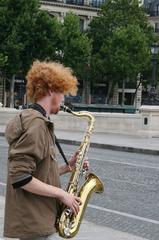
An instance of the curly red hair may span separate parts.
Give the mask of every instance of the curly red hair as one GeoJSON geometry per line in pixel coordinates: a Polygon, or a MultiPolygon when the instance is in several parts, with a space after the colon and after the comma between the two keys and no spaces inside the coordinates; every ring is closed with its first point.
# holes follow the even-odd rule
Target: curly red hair
{"type": "Polygon", "coordinates": [[[41,62],[37,60],[33,62],[33,64],[28,72],[26,77],[27,81],[27,94],[31,102],[35,102],[48,94],[49,90],[56,92],[60,92],[66,94],[76,95],[77,91],[77,77],[73,76],[71,68],[65,67],[61,64],[56,62],[47,62],[45,61],[41,62]]]}

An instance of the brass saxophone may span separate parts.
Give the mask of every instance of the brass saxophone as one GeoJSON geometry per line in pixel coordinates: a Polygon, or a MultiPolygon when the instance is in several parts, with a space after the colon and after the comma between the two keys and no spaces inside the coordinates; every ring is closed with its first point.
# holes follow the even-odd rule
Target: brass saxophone
{"type": "Polygon", "coordinates": [[[79,182],[80,175],[82,174],[83,168],[84,158],[88,150],[90,143],[90,136],[93,130],[94,126],[95,119],[94,118],[89,112],[82,111],[78,112],[74,112],[69,108],[63,105],[62,107],[61,105],[61,110],[72,114],[78,117],[86,118],[88,121],[88,126],[82,142],[79,149],[79,153],[77,157],[75,169],[72,172],[69,183],[67,188],[67,192],[74,195],[80,197],[82,203],[80,206],[80,210],[76,216],[72,213],[71,208],[70,210],[67,206],[63,206],[63,210],[60,216],[57,221],[57,230],[60,236],[64,238],[71,238],[75,236],[77,234],[80,227],[81,222],[90,197],[93,192],[100,193],[104,192],[104,187],[102,182],[101,181],[94,173],[90,173],[86,175],[85,181],[84,183],[79,190],[78,186],[79,182]]]}

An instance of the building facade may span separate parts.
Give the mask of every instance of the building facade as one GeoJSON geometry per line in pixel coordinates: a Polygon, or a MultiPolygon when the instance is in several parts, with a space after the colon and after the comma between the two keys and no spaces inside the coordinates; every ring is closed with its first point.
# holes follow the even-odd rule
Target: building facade
{"type": "Polygon", "coordinates": [[[154,30],[155,33],[159,33],[159,0],[144,0],[144,6],[148,14],[149,18],[150,24],[153,26],[154,30]]]}
{"type": "Polygon", "coordinates": [[[63,19],[66,15],[67,13],[71,12],[79,16],[80,18],[80,23],[81,29],[82,31],[87,29],[88,25],[93,17],[96,17],[99,10],[99,8],[104,2],[104,0],[63,0],[53,1],[49,0],[47,1],[40,1],[41,3],[41,9],[46,11],[50,13],[48,14],[55,16],[61,21],[63,21],[63,19]]]}

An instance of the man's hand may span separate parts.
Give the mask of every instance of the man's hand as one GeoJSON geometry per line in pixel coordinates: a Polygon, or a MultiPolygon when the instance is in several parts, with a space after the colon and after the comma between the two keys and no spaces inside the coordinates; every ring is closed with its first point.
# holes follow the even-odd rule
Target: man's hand
{"type": "MultiPolygon", "coordinates": [[[[77,158],[79,154],[80,150],[77,150],[73,156],[69,161],[69,164],[72,170],[73,169],[75,168],[77,158]]],[[[85,158],[83,165],[83,169],[86,171],[88,171],[89,167],[89,163],[88,158],[85,158]]]]}
{"type": "Polygon", "coordinates": [[[82,203],[79,197],[77,197],[66,192],[62,190],[62,194],[59,198],[61,202],[62,202],[71,209],[74,214],[77,215],[80,209],[80,207],[79,207],[82,203]]]}
{"type": "MultiPolygon", "coordinates": [[[[69,166],[65,164],[66,165],[61,165],[59,168],[59,174],[62,175],[69,172],[75,168],[78,155],[79,155],[80,150],[78,149],[68,162],[69,164],[69,166]]],[[[87,158],[85,158],[83,165],[83,170],[86,171],[89,169],[89,162],[87,158]]]]}
{"type": "Polygon", "coordinates": [[[57,198],[67,206],[71,209],[74,214],[77,215],[80,209],[81,202],[80,198],[70,194],[60,188],[55,187],[42,182],[39,180],[33,177],[31,181],[22,187],[21,188],[26,191],[42,196],[52,197],[57,198]]]}
{"type": "Polygon", "coordinates": [[[76,161],[79,154],[80,150],[78,149],[68,162],[69,162],[69,167],[70,165],[71,169],[74,169],[75,167],[76,161]]]}

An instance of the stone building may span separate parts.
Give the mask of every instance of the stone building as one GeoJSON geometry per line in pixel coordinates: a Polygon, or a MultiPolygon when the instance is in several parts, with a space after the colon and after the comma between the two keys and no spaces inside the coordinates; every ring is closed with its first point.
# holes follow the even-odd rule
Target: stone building
{"type": "Polygon", "coordinates": [[[155,33],[159,33],[159,0],[144,0],[144,5],[149,17],[150,24],[153,26],[155,33]]]}
{"type": "Polygon", "coordinates": [[[52,15],[57,17],[59,20],[63,21],[64,16],[68,13],[71,12],[72,12],[80,17],[80,22],[81,30],[85,30],[93,17],[97,16],[98,10],[99,12],[99,8],[104,2],[104,0],[63,0],[53,1],[49,0],[47,1],[40,1],[41,3],[41,9],[42,9],[48,12],[52,15]]]}

